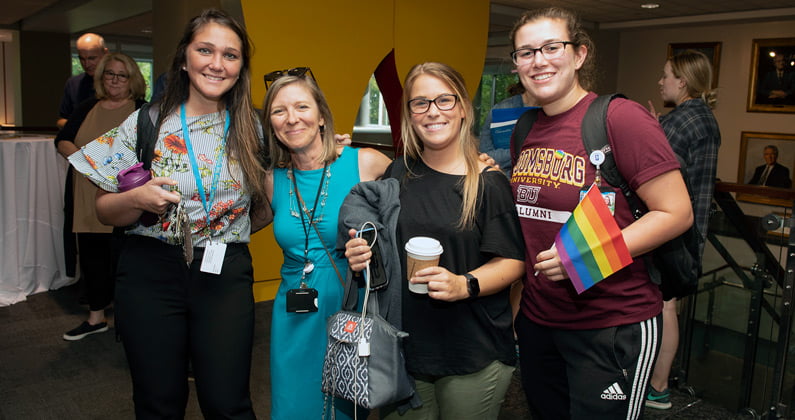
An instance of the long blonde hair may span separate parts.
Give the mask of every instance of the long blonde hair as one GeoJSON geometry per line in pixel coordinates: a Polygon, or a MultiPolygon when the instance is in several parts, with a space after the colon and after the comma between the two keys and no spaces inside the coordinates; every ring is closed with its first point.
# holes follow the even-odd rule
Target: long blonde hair
{"type": "MultiPolygon", "coordinates": [[[[411,112],[408,105],[412,88],[418,77],[422,75],[428,75],[444,81],[458,98],[456,106],[462,106],[464,115],[458,135],[459,147],[465,159],[466,171],[462,184],[462,209],[457,228],[463,230],[471,228],[476,220],[478,198],[481,192],[478,150],[478,139],[473,135],[474,111],[462,75],[451,67],[445,64],[434,62],[427,62],[414,66],[407,75],[403,87],[403,99],[404,107],[401,117],[401,133],[404,155],[416,160],[420,159],[424,146],[411,124],[411,112]]],[[[411,176],[410,167],[406,171],[411,176]]]]}
{"type": "Polygon", "coordinates": [[[323,93],[313,79],[303,76],[284,76],[275,80],[268,89],[265,99],[264,109],[263,128],[267,140],[271,161],[271,170],[275,167],[288,167],[292,162],[289,150],[276,136],[270,118],[273,102],[277,94],[285,87],[292,84],[297,84],[302,86],[311,94],[318,106],[319,117],[323,119],[324,125],[320,126],[323,148],[320,158],[323,163],[331,163],[338,157],[334,135],[333,117],[327,101],[323,93]]]}
{"type": "Polygon", "coordinates": [[[143,99],[146,91],[146,83],[136,63],[133,58],[123,53],[117,52],[105,54],[95,69],[94,86],[97,99],[101,100],[107,98],[108,96],[104,83],[104,72],[106,68],[113,59],[123,64],[128,75],[128,85],[129,93],[128,98],[134,100],[143,99]]]}
{"type": "Polygon", "coordinates": [[[671,69],[674,76],[685,81],[688,95],[693,98],[701,98],[711,108],[715,107],[717,100],[717,93],[712,88],[712,68],[710,60],[704,53],[694,50],[687,50],[670,58],[671,69]]]}

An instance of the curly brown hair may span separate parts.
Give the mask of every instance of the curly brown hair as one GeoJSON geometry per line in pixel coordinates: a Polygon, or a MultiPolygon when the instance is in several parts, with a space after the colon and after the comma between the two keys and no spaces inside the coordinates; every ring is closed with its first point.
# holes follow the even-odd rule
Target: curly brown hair
{"type": "Polygon", "coordinates": [[[579,83],[585,90],[592,90],[596,77],[596,68],[595,63],[596,53],[595,46],[589,35],[584,29],[578,15],[574,12],[565,8],[555,7],[546,8],[531,10],[523,13],[514,25],[509,36],[514,49],[516,48],[515,41],[515,37],[518,30],[526,24],[542,19],[553,19],[563,21],[566,25],[570,37],[570,41],[577,46],[585,46],[588,53],[582,67],[577,71],[577,75],[579,83]]]}

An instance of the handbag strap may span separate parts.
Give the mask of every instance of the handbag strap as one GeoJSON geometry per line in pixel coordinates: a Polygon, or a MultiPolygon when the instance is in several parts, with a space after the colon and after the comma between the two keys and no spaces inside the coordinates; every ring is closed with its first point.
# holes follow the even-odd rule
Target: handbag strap
{"type": "Polygon", "coordinates": [[[317,227],[315,223],[310,224],[313,226],[324,249],[336,273],[338,279],[343,288],[345,288],[345,283],[337,266],[328,248],[324,242],[317,227]]]}

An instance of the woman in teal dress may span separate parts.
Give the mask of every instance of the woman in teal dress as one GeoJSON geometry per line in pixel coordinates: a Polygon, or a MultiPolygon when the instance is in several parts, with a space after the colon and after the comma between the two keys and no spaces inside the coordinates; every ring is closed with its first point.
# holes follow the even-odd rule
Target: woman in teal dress
{"type": "MultiPolygon", "coordinates": [[[[389,158],[374,149],[357,149],[336,146],[331,112],[323,94],[311,78],[288,75],[274,81],[268,90],[265,101],[264,130],[268,139],[273,168],[267,183],[269,196],[274,215],[274,235],[283,251],[284,263],[281,269],[282,280],[274,302],[271,330],[270,357],[271,385],[271,419],[331,418],[332,401],[321,392],[322,367],[326,346],[326,318],[341,308],[343,287],[341,278],[348,269],[345,257],[335,251],[338,214],[343,200],[357,182],[378,179],[390,162],[389,158]]],[[[333,402],[337,418],[352,418],[353,405],[338,399],[333,402]]]]}

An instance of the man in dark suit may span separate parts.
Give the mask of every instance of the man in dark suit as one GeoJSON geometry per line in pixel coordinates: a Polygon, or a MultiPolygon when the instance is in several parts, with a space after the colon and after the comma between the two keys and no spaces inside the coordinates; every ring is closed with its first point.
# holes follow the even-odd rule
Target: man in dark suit
{"type": "Polygon", "coordinates": [[[795,73],[786,69],[784,55],[778,54],[773,58],[774,70],[767,72],[760,82],[758,93],[757,102],[764,104],[787,104],[785,105],[795,104],[795,73]]]}
{"type": "Polygon", "coordinates": [[[792,182],[789,173],[789,169],[777,163],[778,149],[775,145],[769,145],[764,148],[763,156],[766,163],[756,168],[753,176],[747,184],[769,186],[783,188],[791,188],[792,182]]]}

